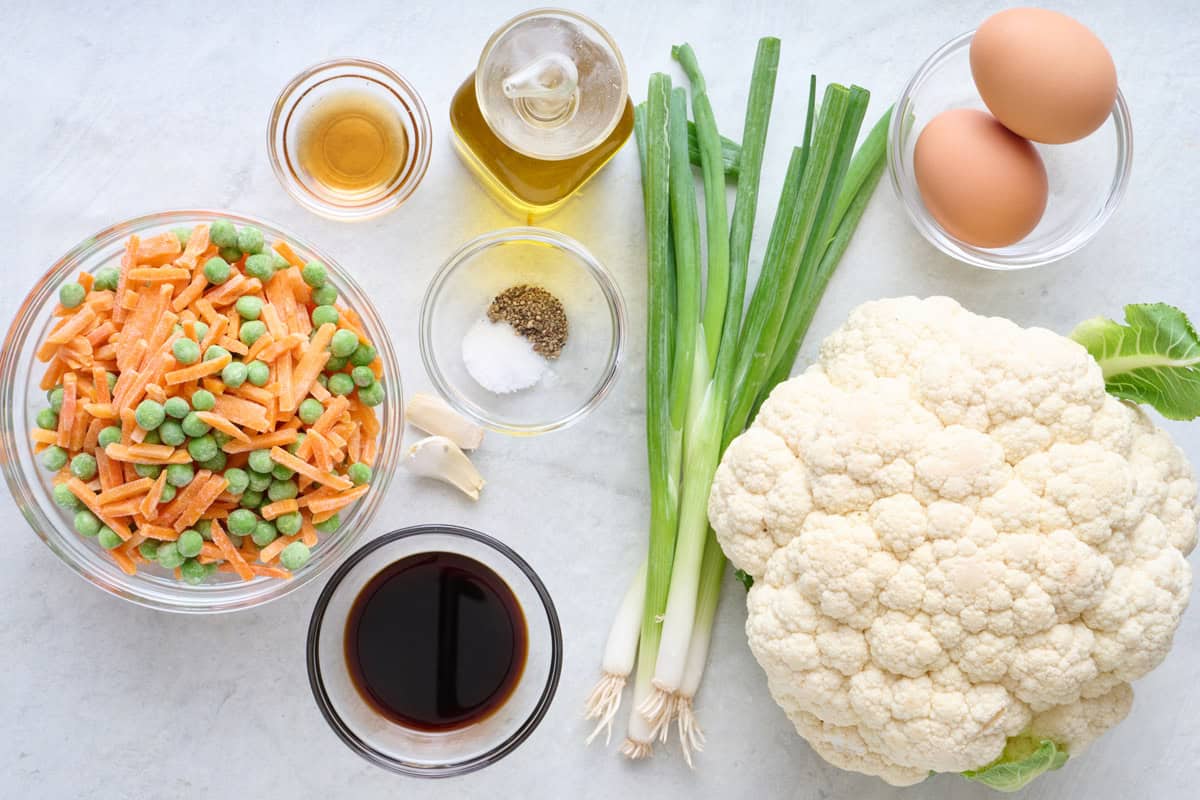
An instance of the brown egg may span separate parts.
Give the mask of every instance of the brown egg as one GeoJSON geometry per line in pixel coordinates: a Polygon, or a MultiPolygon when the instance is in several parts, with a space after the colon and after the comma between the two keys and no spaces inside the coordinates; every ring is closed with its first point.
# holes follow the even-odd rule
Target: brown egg
{"type": "Polygon", "coordinates": [[[977,89],[992,114],[1015,133],[1037,142],[1060,144],[1079,140],[1099,128],[1112,111],[1117,91],[1117,76],[1111,56],[1102,42],[1086,27],[1070,17],[1054,11],[1032,8],[1013,8],[993,15],[978,28],[970,46],[970,65],[977,89]]]}
{"type": "Polygon", "coordinates": [[[954,109],[939,114],[924,127],[917,140],[914,153],[914,173],[924,204],[936,221],[952,236],[970,245],[987,248],[1008,246],[1027,236],[1037,225],[1046,207],[1048,192],[1047,174],[1041,157],[1029,141],[1015,134],[986,112],[972,109],[954,109]]]}

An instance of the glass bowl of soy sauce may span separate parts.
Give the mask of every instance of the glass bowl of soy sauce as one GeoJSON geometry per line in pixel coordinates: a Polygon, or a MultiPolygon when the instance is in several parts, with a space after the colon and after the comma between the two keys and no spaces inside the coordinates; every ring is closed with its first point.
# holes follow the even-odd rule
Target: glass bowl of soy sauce
{"type": "Polygon", "coordinates": [[[533,732],[547,711],[557,688],[563,657],[561,628],[552,599],[534,570],[510,548],[486,534],[452,525],[423,525],[398,530],[371,541],[349,557],[332,576],[318,600],[308,629],[307,662],[310,684],[319,709],[338,737],[351,749],[374,764],[402,774],[432,778],[459,775],[486,767],[513,751],[533,732]]]}

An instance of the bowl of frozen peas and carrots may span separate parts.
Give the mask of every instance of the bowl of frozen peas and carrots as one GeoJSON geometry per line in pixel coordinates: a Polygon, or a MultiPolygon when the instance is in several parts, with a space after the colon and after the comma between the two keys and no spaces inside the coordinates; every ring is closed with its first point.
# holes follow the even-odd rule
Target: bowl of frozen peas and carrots
{"type": "Polygon", "coordinates": [[[344,556],[375,515],[400,453],[402,393],[396,358],[379,316],[355,281],[327,255],[273,224],[227,212],[188,210],[155,214],[112,225],[69,251],[38,281],[16,314],[0,356],[0,457],[11,494],[38,536],[71,568],[98,586],[141,605],[178,612],[209,613],[241,609],[267,602],[307,582],[344,556]]]}

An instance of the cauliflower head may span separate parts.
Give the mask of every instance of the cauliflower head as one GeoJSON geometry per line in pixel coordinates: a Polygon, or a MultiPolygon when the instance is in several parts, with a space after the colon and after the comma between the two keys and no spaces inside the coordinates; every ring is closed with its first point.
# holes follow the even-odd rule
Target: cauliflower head
{"type": "Polygon", "coordinates": [[[862,305],[822,344],[818,364],[774,389],[751,427],[730,445],[715,476],[708,509],[711,523],[729,560],[755,579],[747,600],[749,646],[766,673],[771,693],[805,739],[830,763],[902,785],[918,783],[930,773],[975,770],[999,757],[1011,736],[1051,739],[1074,756],[1125,716],[1132,704],[1131,684],[1165,658],[1190,592],[1191,572],[1185,558],[1197,541],[1197,485],[1183,452],[1139,410],[1106,394],[1100,368],[1080,345],[1053,332],[971,314],[949,298],[883,300],[862,305]]]}

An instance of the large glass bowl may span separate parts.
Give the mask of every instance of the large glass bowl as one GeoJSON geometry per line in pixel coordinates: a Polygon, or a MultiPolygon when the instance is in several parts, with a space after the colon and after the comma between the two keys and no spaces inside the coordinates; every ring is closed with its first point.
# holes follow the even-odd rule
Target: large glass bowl
{"type": "Polygon", "coordinates": [[[217,613],[249,608],[271,601],[311,581],[344,557],[376,514],[398,461],[402,428],[402,390],[396,357],[384,324],[364,292],[337,262],[299,237],[269,222],[235,213],[200,210],[178,210],[144,216],[110,226],[73,247],[40,278],[18,310],[0,353],[0,464],[14,501],[37,535],[74,571],[99,587],[133,603],[162,610],[186,613],[217,613]],[[381,424],[381,437],[371,490],[342,516],[342,526],[334,533],[322,536],[309,562],[288,581],[261,577],[246,582],[231,574],[217,572],[201,585],[188,585],[156,565],[141,565],[136,575],[126,575],[96,543],[75,533],[69,515],[54,504],[51,494],[53,474],[37,461],[28,433],[35,425],[35,415],[48,404],[39,383],[46,366],[33,356],[51,324],[58,288],[82,270],[92,272],[101,267],[118,263],[126,239],[133,233],[143,238],[177,227],[223,219],[260,228],[268,240],[285,239],[302,258],[323,261],[340,296],[340,301],[360,314],[365,330],[381,356],[388,390],[383,404],[376,408],[381,424]]]}
{"type": "Polygon", "coordinates": [[[1050,185],[1046,210],[1034,231],[1014,244],[999,248],[980,248],[958,240],[938,224],[923,203],[916,181],[913,164],[914,145],[925,125],[941,112],[956,108],[987,110],[974,84],[968,57],[974,31],[955,37],[930,56],[911,79],[895,105],[888,136],[888,164],[893,186],[917,230],[939,250],[967,264],[994,270],[1018,270],[1047,264],[1072,254],[1092,239],[1114,213],[1126,191],[1132,167],[1133,137],[1129,110],[1119,90],[1110,116],[1100,128],[1082,140],[1060,145],[1034,144],[1045,164],[1050,185]]]}

